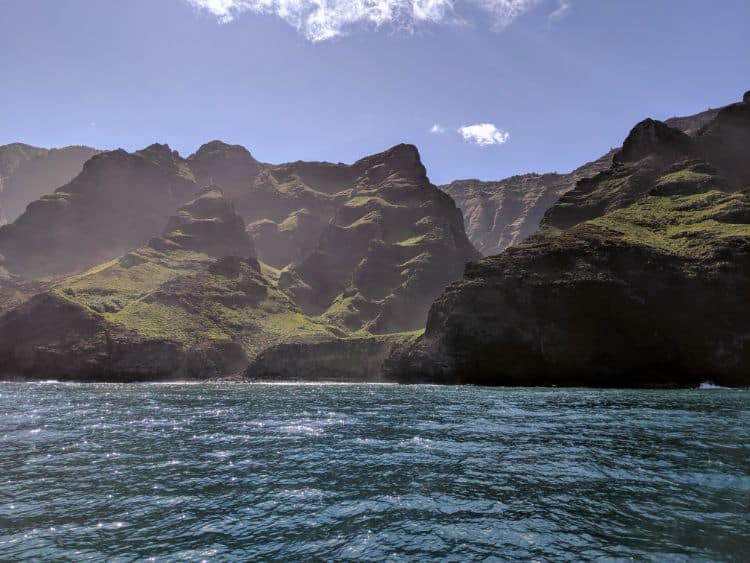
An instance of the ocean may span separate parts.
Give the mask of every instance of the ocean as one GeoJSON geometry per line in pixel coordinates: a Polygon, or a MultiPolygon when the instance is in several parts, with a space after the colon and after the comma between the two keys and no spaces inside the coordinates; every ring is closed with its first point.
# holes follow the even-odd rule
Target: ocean
{"type": "Polygon", "coordinates": [[[217,561],[382,560],[414,561],[517,560],[746,560],[750,551],[750,392],[743,390],[613,390],[309,384],[69,384],[49,383],[0,383],[0,560],[217,561]]]}

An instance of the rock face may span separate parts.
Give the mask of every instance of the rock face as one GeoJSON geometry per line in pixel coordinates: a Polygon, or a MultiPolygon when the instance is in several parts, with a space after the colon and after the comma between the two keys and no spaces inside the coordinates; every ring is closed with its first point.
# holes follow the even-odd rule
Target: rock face
{"type": "Polygon", "coordinates": [[[244,370],[249,360],[270,345],[294,339],[334,338],[335,334],[326,326],[304,317],[296,306],[269,280],[254,257],[242,220],[233,212],[231,204],[215,189],[209,189],[181,208],[162,236],[148,244],[119,258],[59,281],[52,289],[39,294],[0,317],[0,376],[9,377],[109,380],[206,378],[244,370]]]}
{"type": "Polygon", "coordinates": [[[197,198],[189,202],[180,208],[175,216],[171,217],[161,238],[151,240],[150,245],[160,250],[168,250],[177,249],[203,253],[216,258],[227,256],[236,256],[246,258],[255,257],[255,251],[252,242],[246,232],[244,222],[234,209],[233,205],[224,195],[220,188],[213,186],[200,190],[197,198]]]}
{"type": "MultiPolygon", "coordinates": [[[[266,348],[289,342],[312,344],[355,336],[361,338],[422,328],[432,300],[451,282],[461,277],[466,262],[480,257],[464,233],[461,214],[451,199],[430,183],[415,147],[403,144],[350,165],[301,162],[273,165],[258,162],[243,147],[212,141],[185,160],[165,145],[154,145],[132,154],[119,150],[100,154],[89,160],[74,181],[33,203],[14,223],[0,228],[0,296],[4,301],[0,313],[0,364],[4,376],[129,379],[220,376],[244,369],[248,362],[266,348]],[[198,186],[210,181],[215,185],[200,190],[198,186]]],[[[381,359],[385,352],[376,346],[371,350],[381,359]]]]}
{"type": "MultiPolygon", "coordinates": [[[[550,208],[565,194],[571,191],[579,181],[596,176],[600,172],[609,169],[617,150],[611,150],[597,160],[587,163],[568,174],[526,174],[497,181],[459,180],[442,187],[456,202],[464,216],[467,235],[476,248],[485,256],[496,255],[511,246],[516,246],[536,231],[546,211],[550,208]]],[[[664,123],[669,126],[665,131],[674,131],[693,136],[718,115],[720,109],[712,109],[695,115],[671,118],[664,123]]]]}
{"type": "Polygon", "coordinates": [[[0,223],[14,221],[24,210],[29,203],[61,186],[66,184],[80,172],[85,161],[99,152],[89,147],[73,146],[56,149],[46,149],[18,143],[8,145],[0,146],[0,223]]]}
{"type": "Polygon", "coordinates": [[[611,151],[599,159],[583,166],[568,174],[528,174],[512,177],[495,182],[485,182],[477,180],[459,180],[443,187],[463,212],[467,234],[476,248],[485,256],[497,254],[510,246],[516,246],[536,231],[546,211],[564,194],[571,190],[580,179],[595,175],[610,166],[615,151],[611,151]]]}
{"type": "Polygon", "coordinates": [[[461,214],[451,199],[430,183],[415,146],[399,145],[383,153],[363,159],[352,165],[354,180],[346,200],[323,230],[315,250],[301,262],[281,273],[280,284],[310,315],[322,315],[333,323],[352,331],[363,329],[373,333],[383,333],[415,330],[423,326],[430,304],[446,285],[461,275],[467,262],[480,257],[464,233],[461,214]]]}
{"type": "Polygon", "coordinates": [[[466,263],[479,257],[465,235],[460,214],[451,199],[430,183],[415,146],[400,145],[349,165],[317,162],[298,162],[276,165],[259,163],[244,149],[215,141],[204,146],[187,160],[197,178],[218,182],[248,225],[260,261],[281,270],[279,285],[311,316],[321,316],[345,332],[361,330],[380,333],[414,330],[423,327],[429,305],[446,285],[461,276],[466,263]]]}
{"type": "Polygon", "coordinates": [[[275,346],[263,352],[250,365],[246,371],[246,376],[251,380],[274,381],[297,381],[302,379],[309,381],[382,382],[388,381],[384,374],[383,365],[398,350],[410,343],[418,336],[414,333],[406,333],[375,337],[350,338],[324,341],[283,344],[275,346]]]}
{"type": "MultiPolygon", "coordinates": [[[[165,218],[194,196],[202,182],[213,181],[246,224],[259,260],[281,270],[281,285],[310,315],[326,314],[327,319],[348,331],[363,329],[379,333],[418,329],[424,323],[430,303],[448,283],[461,277],[465,263],[479,257],[464,233],[462,219],[453,202],[429,182],[415,147],[403,144],[350,165],[313,162],[298,162],[276,165],[260,163],[243,147],[212,141],[185,160],[165,145],[154,145],[132,154],[120,150],[101,154],[87,162],[82,173],[69,184],[31,204],[15,222],[0,229],[0,254],[9,273],[28,278],[69,274],[105,262],[145,243],[160,232],[165,218]]],[[[211,253],[211,249],[195,247],[207,222],[199,209],[181,210],[169,227],[175,232],[163,242],[211,253]]],[[[211,219],[222,215],[217,209],[206,210],[211,219]]],[[[200,198],[203,206],[211,198],[200,198]]],[[[238,226],[225,224],[230,231],[238,226]]]]}
{"type": "Polygon", "coordinates": [[[747,101],[721,109],[693,138],[651,119],[638,124],[632,131],[610,169],[580,183],[547,212],[539,233],[517,247],[469,266],[463,280],[450,286],[431,309],[425,335],[413,346],[389,361],[389,376],[408,381],[466,382],[493,385],[576,385],[621,386],[695,385],[707,378],[726,385],[750,385],[750,198],[747,172],[750,105],[747,101]]]}
{"type": "Polygon", "coordinates": [[[132,154],[121,150],[98,154],[86,162],[81,173],[68,184],[33,202],[15,222],[0,228],[0,252],[5,258],[5,266],[10,272],[29,278],[71,273],[110,259],[146,242],[163,228],[164,220],[195,193],[196,187],[192,173],[182,160],[165,145],[154,145],[132,154]]]}

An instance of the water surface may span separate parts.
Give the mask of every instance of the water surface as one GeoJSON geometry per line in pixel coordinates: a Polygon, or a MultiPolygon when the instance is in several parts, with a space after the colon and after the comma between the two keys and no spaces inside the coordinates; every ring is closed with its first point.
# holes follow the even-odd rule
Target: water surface
{"type": "Polygon", "coordinates": [[[740,390],[618,391],[367,385],[86,385],[1,383],[0,388],[0,559],[188,560],[431,559],[567,559],[744,560],[750,550],[750,392],[740,390]]]}

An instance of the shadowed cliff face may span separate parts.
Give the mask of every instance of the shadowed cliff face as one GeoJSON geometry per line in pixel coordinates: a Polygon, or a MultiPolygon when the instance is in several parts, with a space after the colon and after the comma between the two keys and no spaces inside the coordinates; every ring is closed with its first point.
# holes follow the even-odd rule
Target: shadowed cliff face
{"type": "Polygon", "coordinates": [[[650,119],[635,126],[610,169],[580,183],[549,210],[538,233],[519,246],[469,266],[463,280],[450,286],[432,307],[424,337],[414,346],[391,359],[388,375],[406,380],[477,383],[495,385],[693,385],[708,378],[729,385],[750,385],[750,214],[750,191],[747,183],[750,101],[722,108],[693,138],[650,119]]]}
{"type": "Polygon", "coordinates": [[[271,347],[260,354],[248,367],[245,374],[249,379],[265,381],[298,381],[302,379],[309,381],[382,382],[388,381],[384,376],[383,365],[396,351],[409,344],[417,338],[418,333],[400,333],[381,336],[376,336],[309,342],[281,344],[271,347]]]}
{"type": "Polygon", "coordinates": [[[382,153],[364,158],[351,165],[314,162],[297,162],[275,165],[257,163],[245,149],[214,142],[200,148],[188,161],[198,177],[232,186],[229,194],[238,212],[246,220],[259,260],[281,270],[280,285],[311,316],[321,315],[348,332],[363,329],[380,333],[415,329],[423,326],[430,303],[448,283],[460,277],[466,262],[479,257],[465,236],[460,215],[452,201],[430,184],[416,148],[402,144],[382,153]]]}
{"type": "Polygon", "coordinates": [[[16,143],[0,147],[0,223],[14,221],[24,210],[29,203],[46,194],[52,193],[55,189],[67,183],[80,172],[85,161],[99,152],[89,147],[77,146],[66,147],[59,149],[45,149],[16,143]]]}
{"type": "MultiPolygon", "coordinates": [[[[451,282],[461,277],[466,262],[479,257],[464,234],[461,215],[450,198],[430,184],[415,147],[401,145],[350,165],[300,162],[277,165],[258,163],[244,148],[213,141],[185,160],[161,144],[130,154],[119,150],[92,157],[78,177],[52,195],[33,203],[17,221],[0,229],[0,296],[5,301],[0,310],[0,376],[127,379],[202,378],[241,372],[260,351],[286,343],[321,345],[320,350],[336,349],[340,337],[395,332],[423,326],[430,303],[451,282]],[[229,186],[215,185],[198,190],[199,181],[209,180],[229,186]],[[52,275],[43,284],[20,279],[52,275]],[[265,256],[272,265],[256,260],[265,256]]],[[[356,358],[365,350],[378,350],[380,366],[390,346],[364,344],[351,350],[356,358]]]]}
{"type": "MultiPolygon", "coordinates": [[[[497,181],[458,180],[442,187],[456,202],[464,216],[467,235],[476,248],[485,256],[498,254],[508,247],[518,245],[537,230],[546,212],[565,194],[571,191],[579,181],[589,178],[609,169],[617,150],[611,150],[597,160],[587,163],[568,174],[528,174],[516,176],[497,181]]],[[[690,116],[678,117],[667,120],[667,130],[678,130],[688,135],[695,135],[720,112],[718,108],[690,116]]],[[[639,146],[646,147],[642,142],[639,146]]]]}
{"type": "Polygon", "coordinates": [[[303,316],[291,300],[274,286],[252,254],[252,244],[231,204],[216,188],[203,191],[198,198],[181,207],[160,237],[120,258],[58,281],[51,289],[38,294],[0,318],[0,375],[10,376],[121,380],[136,379],[203,378],[243,371],[249,359],[270,345],[302,338],[334,338],[328,327],[303,316]]]}
{"type": "Polygon", "coordinates": [[[146,242],[163,228],[164,220],[197,191],[192,173],[182,160],[165,145],[153,145],[132,155],[121,150],[99,154],[87,161],[81,173],[68,184],[30,204],[25,212],[12,224],[0,228],[0,252],[5,258],[5,267],[13,273],[30,278],[74,272],[112,258],[146,242]]]}
{"type": "Polygon", "coordinates": [[[197,198],[182,206],[175,215],[170,218],[162,237],[151,240],[149,244],[158,250],[180,250],[204,253],[212,257],[237,256],[243,258],[255,258],[255,251],[252,242],[246,232],[244,222],[235,211],[234,206],[218,187],[209,187],[200,191],[197,198]]]}
{"type": "Polygon", "coordinates": [[[320,315],[349,330],[365,329],[375,333],[413,330],[423,326],[430,303],[449,282],[460,277],[467,262],[479,258],[465,234],[460,213],[451,199],[430,183],[415,146],[399,145],[383,153],[360,160],[351,167],[357,176],[348,189],[348,197],[325,227],[313,253],[281,274],[280,285],[310,314],[320,315]]]}

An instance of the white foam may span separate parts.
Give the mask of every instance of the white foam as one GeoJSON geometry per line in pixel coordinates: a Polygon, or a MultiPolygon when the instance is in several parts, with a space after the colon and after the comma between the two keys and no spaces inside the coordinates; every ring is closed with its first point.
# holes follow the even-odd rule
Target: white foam
{"type": "Polygon", "coordinates": [[[727,387],[725,387],[714,384],[712,381],[705,381],[700,384],[699,389],[706,390],[726,389],[730,389],[727,387]]]}

